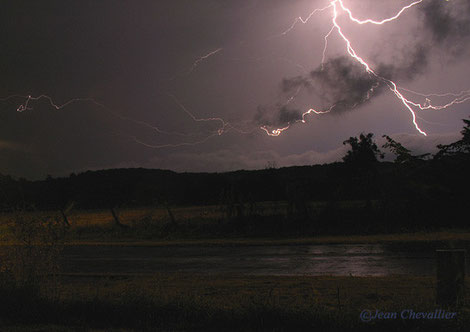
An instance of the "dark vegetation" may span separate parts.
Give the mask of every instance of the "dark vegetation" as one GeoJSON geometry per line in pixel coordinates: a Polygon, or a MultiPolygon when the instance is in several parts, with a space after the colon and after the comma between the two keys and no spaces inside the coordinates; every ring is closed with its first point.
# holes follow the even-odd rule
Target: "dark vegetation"
{"type": "Polygon", "coordinates": [[[252,171],[239,171],[227,173],[176,173],[171,171],[142,169],[116,169],[72,174],[67,178],[48,178],[42,181],[30,181],[0,176],[0,208],[6,212],[13,209],[49,210],[60,211],[64,223],[68,225],[67,211],[71,209],[106,209],[112,213],[117,228],[127,228],[119,220],[119,209],[149,206],[163,207],[167,210],[170,221],[169,230],[178,228],[178,223],[171,212],[174,206],[196,206],[218,205],[224,209],[224,221],[230,222],[233,227],[223,227],[221,231],[234,231],[241,235],[268,235],[365,234],[438,229],[442,227],[452,227],[461,228],[467,226],[467,220],[461,216],[466,214],[470,183],[468,173],[470,162],[470,120],[465,120],[462,139],[449,145],[439,146],[439,152],[432,157],[428,155],[413,156],[408,149],[386,135],[387,143],[381,148],[388,149],[396,155],[396,162],[379,162],[382,153],[373,140],[373,134],[361,134],[359,138],[352,137],[344,142],[352,147],[342,163],[252,171]],[[267,215],[260,212],[261,203],[266,201],[287,203],[285,211],[267,215]]]}

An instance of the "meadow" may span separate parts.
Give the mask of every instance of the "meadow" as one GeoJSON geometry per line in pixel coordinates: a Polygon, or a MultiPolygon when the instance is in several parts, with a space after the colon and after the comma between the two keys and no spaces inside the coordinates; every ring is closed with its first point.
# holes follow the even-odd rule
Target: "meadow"
{"type": "MultiPolygon", "coordinates": [[[[457,243],[470,241],[470,233],[464,228],[455,227],[424,230],[403,229],[392,233],[373,232],[369,234],[327,234],[309,230],[316,225],[316,218],[322,218],[330,208],[328,202],[309,202],[308,206],[310,218],[306,222],[290,215],[288,202],[262,202],[253,207],[245,206],[241,216],[230,214],[226,205],[124,208],[115,211],[118,216],[118,225],[110,209],[84,210],[73,210],[66,212],[67,224],[64,223],[64,218],[60,211],[28,211],[12,212],[0,214],[0,245],[11,243],[15,221],[20,215],[28,219],[52,221],[63,228],[63,239],[65,244],[71,244],[164,245],[233,245],[242,244],[247,245],[312,244],[385,243],[433,242],[451,246],[457,243]]],[[[368,201],[339,201],[335,206],[343,215],[353,210],[367,209],[368,201]]]]}

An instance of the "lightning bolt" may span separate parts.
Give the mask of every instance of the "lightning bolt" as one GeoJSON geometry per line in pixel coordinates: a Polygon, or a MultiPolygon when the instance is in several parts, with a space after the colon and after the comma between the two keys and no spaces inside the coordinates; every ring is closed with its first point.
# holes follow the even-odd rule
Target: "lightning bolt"
{"type": "Polygon", "coordinates": [[[217,54],[218,53],[223,51],[223,50],[222,46],[206,54],[199,57],[195,60],[190,68],[179,73],[174,74],[173,76],[167,79],[164,79],[164,81],[173,81],[180,77],[183,77],[188,76],[193,73],[194,70],[203,62],[209,58],[217,54]]]}
{"type": "MultiPolygon", "coordinates": [[[[16,94],[1,98],[0,101],[7,101],[15,99],[23,99],[24,101],[16,108],[17,112],[21,113],[34,110],[30,103],[41,100],[46,100],[49,105],[56,110],[60,110],[75,103],[85,102],[93,104],[116,118],[144,127],[154,131],[159,134],[178,136],[195,139],[197,137],[201,134],[174,132],[166,131],[145,121],[139,120],[124,116],[112,110],[103,104],[92,98],[74,98],[62,104],[57,103],[53,98],[47,95],[32,96],[30,95],[20,95],[16,94]]],[[[205,122],[216,121],[221,123],[220,127],[215,131],[203,138],[195,141],[170,144],[166,144],[154,145],[146,143],[139,139],[135,136],[125,135],[135,142],[150,148],[172,148],[186,146],[192,146],[204,143],[214,136],[220,136],[230,129],[244,134],[248,133],[226,122],[221,118],[198,118],[185,107],[174,95],[167,93],[167,96],[171,97],[180,108],[195,122],[205,122]]]]}
{"type": "MultiPolygon", "coordinates": [[[[331,10],[332,15],[331,22],[331,27],[324,37],[324,44],[321,62],[322,69],[325,62],[328,46],[328,39],[335,31],[344,42],[348,55],[363,67],[365,72],[387,86],[390,91],[403,105],[405,109],[410,113],[413,125],[420,134],[427,135],[418,125],[417,119],[421,119],[416,114],[415,110],[442,110],[470,100],[470,90],[465,90],[458,93],[426,94],[400,87],[395,82],[377,74],[365,60],[359,56],[337,19],[342,12],[351,22],[360,25],[383,25],[397,20],[408,10],[420,4],[425,0],[417,0],[401,8],[395,15],[381,20],[359,19],[354,16],[351,10],[344,5],[343,0],[331,0],[325,7],[314,9],[306,18],[297,17],[289,27],[279,34],[268,38],[282,37],[287,35],[299,24],[306,24],[313,18],[315,14],[331,10]],[[439,105],[433,105],[430,98],[441,98],[446,97],[453,98],[450,102],[439,105]],[[419,103],[405,97],[404,92],[425,98],[424,103],[419,103]]],[[[213,137],[220,136],[230,131],[234,131],[240,134],[248,134],[259,128],[255,126],[249,130],[242,129],[223,119],[219,117],[200,118],[190,112],[178,98],[171,94],[167,94],[182,111],[195,123],[207,123],[212,122],[220,124],[216,129],[206,133],[205,137],[201,138],[201,133],[192,133],[172,132],[164,130],[147,122],[120,115],[92,98],[74,98],[62,104],[55,102],[52,97],[43,94],[38,96],[24,95],[13,95],[0,99],[0,101],[7,101],[20,98],[24,101],[15,109],[20,113],[33,110],[32,104],[41,100],[46,100],[53,109],[60,110],[75,103],[85,102],[93,104],[121,120],[130,122],[152,130],[161,135],[171,135],[189,138],[192,140],[173,144],[158,144],[154,145],[146,143],[135,136],[127,136],[134,142],[150,148],[170,148],[184,146],[191,146],[204,143],[213,137]]],[[[302,113],[301,119],[290,122],[285,126],[280,128],[270,128],[266,126],[258,127],[269,136],[279,136],[295,123],[306,123],[306,118],[311,115],[320,115],[330,113],[336,105],[323,109],[310,108],[302,113]]],[[[190,74],[204,61],[218,54],[225,49],[220,47],[196,59],[186,72],[186,76],[190,74]]],[[[301,87],[286,101],[285,106],[293,101],[301,91],[301,87]]],[[[367,93],[365,100],[369,99],[379,84],[377,83],[367,93]]],[[[293,63],[289,59],[279,58],[279,60],[286,61],[295,65],[305,72],[303,65],[293,63]]]]}
{"type": "MultiPolygon", "coordinates": [[[[421,134],[427,136],[426,132],[421,129],[417,122],[417,116],[413,107],[422,110],[441,110],[470,100],[470,90],[463,91],[457,94],[452,93],[438,94],[422,94],[406,89],[401,89],[427,98],[426,102],[422,104],[408,99],[400,92],[397,84],[393,81],[378,75],[365,60],[358,55],[337,20],[340,11],[345,12],[350,21],[360,25],[368,24],[381,25],[397,20],[404,12],[411,8],[420,4],[424,0],[417,0],[401,8],[394,16],[378,21],[370,19],[361,20],[356,18],[348,8],[344,5],[343,0],[333,0],[325,8],[316,9],[308,15],[306,19],[297,18],[290,27],[280,35],[285,35],[293,30],[298,23],[306,24],[315,13],[331,8],[332,10],[332,27],[324,38],[325,43],[324,46],[321,63],[323,70],[323,64],[325,60],[329,37],[335,30],[344,42],[346,46],[346,50],[350,57],[363,66],[367,73],[387,85],[389,89],[411,114],[412,122],[417,131],[421,134]],[[433,106],[429,97],[456,97],[446,104],[433,106]]],[[[305,117],[310,114],[323,114],[328,113],[335,107],[333,106],[325,110],[317,110],[311,108],[303,113],[301,119],[288,123],[286,126],[269,130],[265,125],[260,127],[264,132],[270,136],[278,136],[288,129],[294,123],[300,122],[305,123],[305,117]]],[[[377,86],[374,86],[369,92],[365,99],[369,99],[371,94],[377,86]]]]}
{"type": "Polygon", "coordinates": [[[214,55],[215,55],[223,50],[223,48],[217,48],[216,50],[212,51],[207,54],[202,56],[197,59],[196,60],[188,71],[188,74],[192,72],[198,67],[201,62],[205,60],[214,55]]]}
{"type": "MultiPolygon", "coordinates": [[[[37,96],[16,94],[1,98],[0,101],[8,101],[14,99],[23,99],[24,101],[17,107],[16,111],[20,113],[33,110],[31,103],[45,99],[50,106],[57,110],[60,110],[72,104],[77,103],[84,102],[93,104],[117,118],[121,120],[126,121],[145,127],[154,131],[159,134],[194,138],[196,136],[200,136],[199,134],[172,132],[164,130],[147,122],[127,117],[113,111],[103,104],[92,98],[73,98],[62,104],[57,103],[52,97],[44,94],[37,96]]],[[[173,94],[166,94],[173,99],[178,106],[195,122],[208,122],[217,121],[222,124],[216,131],[211,133],[203,139],[195,141],[170,144],[166,144],[154,145],[145,143],[134,136],[128,136],[132,141],[150,148],[163,148],[170,147],[191,146],[204,143],[211,138],[218,135],[219,136],[230,130],[236,131],[242,134],[247,134],[254,131],[245,131],[234,126],[226,122],[221,118],[208,118],[204,119],[195,117],[173,94]]],[[[224,48],[218,48],[196,59],[191,67],[186,72],[187,75],[191,74],[200,64],[200,63],[222,51],[224,48]]],[[[176,78],[176,75],[172,79],[176,78]]]]}
{"type": "Polygon", "coordinates": [[[35,97],[30,95],[11,95],[0,99],[0,101],[7,101],[15,99],[23,99],[24,101],[17,108],[17,112],[21,113],[34,110],[30,103],[45,99],[51,107],[57,110],[60,110],[74,103],[84,102],[93,104],[114,117],[152,130],[159,134],[165,135],[178,136],[192,139],[192,141],[187,141],[178,143],[160,144],[149,144],[132,135],[120,135],[128,137],[131,141],[152,149],[171,148],[189,146],[193,146],[205,143],[213,137],[220,136],[230,131],[236,132],[240,134],[250,134],[254,132],[255,128],[247,130],[242,129],[235,125],[226,121],[220,117],[200,118],[195,116],[174,94],[166,93],[183,112],[193,121],[197,123],[212,122],[219,122],[220,124],[217,129],[210,132],[201,139],[201,133],[184,133],[172,131],[167,131],[160,128],[147,122],[124,116],[112,110],[108,107],[92,98],[74,98],[62,104],[57,103],[53,98],[47,95],[40,95],[35,97]]]}
{"type": "Polygon", "coordinates": [[[296,18],[290,27],[281,33],[277,35],[271,36],[268,40],[273,38],[285,36],[286,35],[294,29],[298,23],[300,23],[304,24],[308,23],[311,18],[318,12],[320,12],[324,11],[332,6],[331,2],[329,5],[323,8],[319,8],[312,11],[305,19],[300,16],[296,18]]]}
{"type": "Polygon", "coordinates": [[[191,119],[196,122],[211,122],[215,121],[221,123],[221,127],[217,130],[218,135],[222,135],[229,124],[222,119],[217,117],[213,118],[198,118],[191,113],[174,95],[170,94],[168,94],[174,101],[191,119]]]}

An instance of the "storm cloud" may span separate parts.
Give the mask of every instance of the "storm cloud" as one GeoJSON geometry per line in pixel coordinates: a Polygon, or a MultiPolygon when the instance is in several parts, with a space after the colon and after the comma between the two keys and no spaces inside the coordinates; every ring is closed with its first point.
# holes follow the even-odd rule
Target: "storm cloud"
{"type": "Polygon", "coordinates": [[[287,105],[279,106],[274,115],[267,106],[259,106],[255,115],[254,119],[257,124],[267,126],[280,126],[289,124],[298,121],[302,120],[302,112],[298,109],[289,109],[287,105]]]}
{"type": "Polygon", "coordinates": [[[441,42],[445,41],[450,42],[463,38],[467,38],[470,31],[470,1],[449,1],[429,0],[420,8],[424,16],[424,22],[427,29],[431,32],[432,36],[436,41],[441,42]]]}
{"type": "MultiPolygon", "coordinates": [[[[433,49],[440,49],[451,59],[458,58],[467,53],[470,37],[470,1],[455,1],[429,0],[419,7],[423,23],[424,33],[418,34],[418,38],[402,49],[400,59],[384,61],[379,57],[370,63],[374,71],[379,77],[367,72],[363,66],[351,57],[343,56],[332,58],[305,75],[284,78],[280,85],[280,100],[286,100],[296,96],[301,91],[307,92],[321,107],[320,111],[328,110],[333,115],[351,111],[364,105],[379,95],[388,88],[386,80],[393,80],[402,83],[412,81],[425,72],[429,65],[433,49]]],[[[260,106],[254,119],[258,124],[270,126],[283,126],[302,119],[302,111],[291,107],[292,103],[277,102],[275,107],[260,106]]]]}
{"type": "Polygon", "coordinates": [[[424,25],[428,36],[435,42],[434,44],[444,49],[446,53],[454,57],[463,55],[468,47],[470,28],[470,1],[453,1],[431,0],[425,3],[421,8],[421,12],[423,16],[424,25]]]}
{"type": "MultiPolygon", "coordinates": [[[[310,95],[315,97],[323,107],[320,111],[326,111],[330,114],[339,114],[353,110],[365,104],[380,94],[389,87],[388,80],[399,79],[403,81],[411,80],[425,71],[428,64],[428,55],[427,48],[420,43],[410,51],[405,52],[403,58],[399,64],[378,64],[374,70],[375,74],[367,72],[363,65],[350,57],[344,56],[332,58],[306,75],[283,79],[280,85],[282,99],[292,101],[301,90],[305,90],[310,95]]],[[[255,118],[256,123],[269,126],[283,126],[301,120],[303,112],[296,108],[291,108],[289,103],[278,103],[274,108],[274,115],[269,113],[273,111],[266,106],[259,106],[255,118]]]]}

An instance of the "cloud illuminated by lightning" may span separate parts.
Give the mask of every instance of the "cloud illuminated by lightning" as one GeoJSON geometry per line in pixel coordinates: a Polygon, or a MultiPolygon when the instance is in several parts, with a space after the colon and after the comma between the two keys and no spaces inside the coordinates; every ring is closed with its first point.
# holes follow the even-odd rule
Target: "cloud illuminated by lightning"
{"type": "MultiPolygon", "coordinates": [[[[441,94],[418,94],[426,97],[437,96],[456,97],[452,101],[445,104],[436,106],[431,104],[431,100],[427,97],[425,103],[421,104],[405,98],[394,81],[385,78],[377,74],[364,59],[359,56],[353,47],[337,20],[340,10],[346,14],[351,22],[362,25],[367,24],[382,25],[398,19],[407,10],[423,2],[423,0],[415,1],[400,9],[394,16],[378,21],[370,19],[361,20],[354,17],[350,9],[345,6],[342,0],[333,0],[327,7],[316,9],[308,15],[306,19],[297,18],[290,27],[280,35],[285,35],[294,29],[299,22],[305,24],[311,19],[315,13],[331,8],[333,12],[332,21],[333,26],[324,37],[325,43],[322,55],[322,68],[325,60],[328,43],[328,38],[332,33],[334,29],[345,43],[347,52],[351,58],[363,66],[367,73],[387,85],[390,90],[402,103],[411,115],[413,124],[418,132],[423,135],[428,135],[419,126],[417,122],[417,116],[413,107],[422,110],[440,110],[445,109],[453,105],[462,103],[470,99],[470,90],[464,91],[458,94],[449,93],[441,94]]],[[[260,128],[270,136],[278,136],[288,129],[292,123],[288,123],[285,127],[269,129],[264,125],[260,128]]],[[[302,118],[293,122],[294,123],[300,122],[305,123],[305,116],[312,113],[317,114],[324,114],[330,112],[333,106],[326,110],[317,110],[311,108],[302,114],[302,118]]],[[[412,90],[404,90],[414,93],[412,90]]],[[[368,99],[373,90],[367,96],[368,99]]]]}
{"type": "MultiPolygon", "coordinates": [[[[299,17],[283,32],[270,38],[286,36],[299,24],[307,24],[316,14],[331,10],[331,26],[324,38],[324,45],[321,62],[322,69],[325,62],[328,46],[328,39],[335,31],[344,42],[348,55],[363,67],[366,73],[373,77],[378,81],[386,85],[393,94],[411,114],[412,122],[418,132],[424,135],[427,135],[419,126],[417,122],[418,117],[415,111],[422,110],[442,110],[457,104],[463,103],[470,100],[470,89],[457,93],[426,94],[399,87],[396,82],[381,76],[362,58],[357,53],[343,28],[338,22],[338,18],[342,13],[353,23],[361,25],[382,25],[397,20],[408,10],[421,4],[424,0],[417,0],[401,8],[395,15],[381,20],[359,19],[354,16],[351,10],[344,5],[343,0],[332,0],[325,6],[314,10],[305,18],[299,17]],[[439,105],[432,105],[431,97],[452,97],[452,101],[439,105]],[[424,103],[419,103],[405,97],[404,92],[409,93],[426,98],[424,103]]],[[[167,94],[183,112],[195,122],[212,122],[221,124],[215,129],[209,132],[202,139],[200,133],[196,134],[166,131],[147,122],[123,116],[111,110],[104,105],[91,98],[74,98],[62,104],[56,103],[49,95],[40,95],[35,97],[30,95],[13,95],[0,99],[0,101],[7,101],[13,99],[22,99],[23,101],[17,108],[18,113],[32,110],[32,103],[45,99],[55,110],[60,110],[74,103],[83,102],[90,102],[118,118],[150,129],[161,135],[172,135],[190,138],[192,140],[173,144],[148,144],[134,136],[129,136],[133,141],[150,148],[158,148],[188,146],[201,144],[213,137],[222,135],[231,130],[244,134],[251,133],[254,129],[246,130],[240,128],[219,117],[199,118],[189,111],[178,98],[171,94],[167,94]]],[[[293,123],[306,123],[306,117],[313,114],[318,115],[330,113],[336,105],[324,109],[310,108],[302,113],[301,117],[279,128],[272,128],[268,126],[259,127],[269,136],[278,136],[290,128],[293,123]]],[[[196,59],[185,74],[189,76],[204,61],[222,52],[224,49],[220,47],[196,59]]],[[[293,101],[300,92],[300,88],[286,101],[286,105],[293,101]]],[[[368,92],[365,99],[369,99],[374,91],[378,86],[377,82],[368,92]]],[[[305,70],[301,65],[296,64],[300,69],[305,70]]],[[[279,58],[284,61],[291,61],[287,59],[279,58]]]]}

